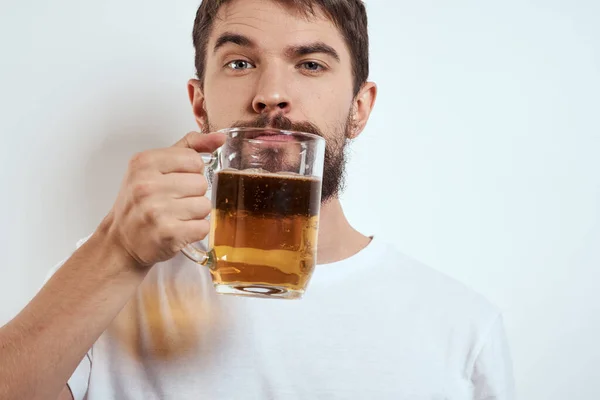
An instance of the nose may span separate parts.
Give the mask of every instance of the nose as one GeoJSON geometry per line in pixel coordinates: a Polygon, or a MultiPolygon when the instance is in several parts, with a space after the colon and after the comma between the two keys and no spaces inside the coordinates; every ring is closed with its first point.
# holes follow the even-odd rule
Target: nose
{"type": "Polygon", "coordinates": [[[288,114],[291,110],[291,101],[286,83],[290,84],[282,70],[278,71],[275,65],[269,68],[264,70],[259,79],[255,95],[252,102],[252,107],[255,113],[260,114],[288,114]]]}

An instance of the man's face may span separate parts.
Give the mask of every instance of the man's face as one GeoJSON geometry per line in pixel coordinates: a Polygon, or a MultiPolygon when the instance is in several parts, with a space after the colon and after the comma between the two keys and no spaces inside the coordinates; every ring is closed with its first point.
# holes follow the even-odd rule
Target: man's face
{"type": "Polygon", "coordinates": [[[352,64],[347,46],[338,29],[320,12],[309,18],[275,2],[267,0],[233,0],[220,8],[208,42],[203,90],[196,88],[194,107],[203,129],[209,131],[235,126],[263,126],[312,132],[323,136],[327,142],[323,196],[324,200],[336,195],[342,180],[346,138],[352,135],[352,113],[354,106],[352,64]]]}

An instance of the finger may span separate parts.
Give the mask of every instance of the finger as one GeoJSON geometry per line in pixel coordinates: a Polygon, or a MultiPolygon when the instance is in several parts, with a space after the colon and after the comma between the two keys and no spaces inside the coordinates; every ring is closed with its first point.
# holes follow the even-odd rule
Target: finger
{"type": "Polygon", "coordinates": [[[210,224],[208,220],[204,219],[195,219],[197,220],[182,221],[179,225],[178,232],[180,232],[186,243],[191,244],[203,240],[208,234],[210,230],[210,224]]]}
{"type": "Polygon", "coordinates": [[[192,197],[204,196],[206,194],[208,187],[208,183],[204,175],[196,173],[170,173],[163,176],[160,185],[162,190],[166,193],[168,193],[169,198],[178,199],[192,197]]]}
{"type": "Polygon", "coordinates": [[[205,165],[200,155],[195,151],[191,149],[170,147],[164,149],[152,150],[142,153],[135,157],[133,161],[135,166],[139,168],[149,168],[156,169],[163,174],[174,173],[203,173],[205,165]]]}
{"type": "Polygon", "coordinates": [[[185,148],[189,148],[194,150],[197,152],[207,152],[211,153],[220,147],[225,143],[226,137],[224,134],[220,133],[203,134],[198,132],[190,132],[176,143],[172,147],[185,148]]]}
{"type": "Polygon", "coordinates": [[[212,208],[211,201],[207,198],[203,196],[197,197],[190,197],[176,200],[172,200],[172,205],[170,208],[174,217],[181,221],[202,220],[207,218],[210,213],[212,208]]]}

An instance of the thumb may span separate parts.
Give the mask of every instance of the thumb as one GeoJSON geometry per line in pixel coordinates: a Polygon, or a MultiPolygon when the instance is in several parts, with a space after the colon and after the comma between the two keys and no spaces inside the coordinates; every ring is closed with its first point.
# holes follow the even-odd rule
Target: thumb
{"type": "Polygon", "coordinates": [[[171,147],[189,148],[199,152],[207,152],[211,153],[224,144],[226,139],[226,135],[221,133],[215,133],[205,134],[197,132],[190,132],[171,147]]]}

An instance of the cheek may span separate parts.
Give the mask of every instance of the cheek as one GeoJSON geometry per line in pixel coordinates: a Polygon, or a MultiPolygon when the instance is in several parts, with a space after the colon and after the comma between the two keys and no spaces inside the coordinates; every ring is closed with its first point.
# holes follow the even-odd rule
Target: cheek
{"type": "Polygon", "coordinates": [[[346,121],[351,103],[351,98],[344,99],[335,89],[329,88],[325,89],[321,87],[309,91],[305,91],[304,101],[302,101],[302,112],[310,121],[323,128],[325,132],[337,130],[340,125],[346,121]]]}
{"type": "Polygon", "coordinates": [[[251,89],[251,84],[240,79],[234,81],[217,77],[206,78],[204,90],[206,109],[211,125],[220,128],[228,127],[230,124],[243,118],[252,103],[251,89]]]}

